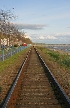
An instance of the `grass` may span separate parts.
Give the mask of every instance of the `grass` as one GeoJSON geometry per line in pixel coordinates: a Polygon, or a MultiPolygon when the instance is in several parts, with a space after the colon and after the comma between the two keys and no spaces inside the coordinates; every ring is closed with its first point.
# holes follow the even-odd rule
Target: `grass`
{"type": "Polygon", "coordinates": [[[60,64],[69,68],[70,68],[70,56],[69,55],[61,54],[57,52],[53,51],[49,51],[49,53],[48,53],[54,60],[60,64]]]}
{"type": "Polygon", "coordinates": [[[53,51],[49,51],[48,53],[51,57],[57,61],[61,58],[60,57],[59,53],[53,51]]]}
{"type": "Polygon", "coordinates": [[[70,56],[65,54],[62,54],[56,51],[50,50],[46,48],[42,47],[40,47],[40,50],[44,52],[44,53],[49,55],[50,56],[52,61],[55,61],[59,63],[60,65],[65,66],[69,68],[70,68],[70,56]]]}
{"type": "Polygon", "coordinates": [[[4,61],[1,61],[0,64],[0,72],[1,72],[10,66],[10,65],[15,64],[16,60],[26,51],[30,48],[28,48],[12,56],[4,61]]]}

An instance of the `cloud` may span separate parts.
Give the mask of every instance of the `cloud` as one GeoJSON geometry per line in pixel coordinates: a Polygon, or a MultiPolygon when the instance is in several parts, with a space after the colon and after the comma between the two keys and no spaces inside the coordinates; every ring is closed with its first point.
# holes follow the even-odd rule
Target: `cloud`
{"type": "Polygon", "coordinates": [[[40,30],[45,28],[43,27],[48,27],[50,25],[46,24],[48,25],[44,24],[24,24],[18,23],[14,23],[15,26],[19,29],[23,29],[36,30],[40,30]]]}
{"type": "Polygon", "coordinates": [[[68,27],[66,28],[70,28],[70,26],[68,27]]]}
{"type": "Polygon", "coordinates": [[[40,36],[39,39],[45,39],[45,37],[44,36],[40,36]]]}
{"type": "Polygon", "coordinates": [[[49,35],[45,36],[39,36],[39,39],[44,40],[44,39],[53,40],[58,39],[54,36],[49,35]]]}
{"type": "Polygon", "coordinates": [[[47,43],[51,44],[49,43],[54,44],[69,44],[70,42],[70,32],[59,33],[49,34],[45,34],[41,33],[43,34],[39,33],[35,32],[35,33],[30,34],[31,40],[34,42],[47,43]]]}
{"type": "Polygon", "coordinates": [[[49,35],[45,38],[48,39],[53,40],[58,39],[54,36],[51,36],[49,35]]]}
{"type": "Polygon", "coordinates": [[[55,33],[54,36],[64,36],[62,37],[66,36],[70,36],[70,32],[66,32],[62,33],[55,33]]]}
{"type": "Polygon", "coordinates": [[[70,33],[69,32],[67,33],[62,33],[48,34],[34,34],[34,33],[30,35],[31,38],[33,42],[47,43],[50,44],[69,44],[70,42],[70,33]]]}
{"type": "Polygon", "coordinates": [[[27,38],[31,39],[31,37],[27,34],[25,33],[24,37],[27,38]]]}

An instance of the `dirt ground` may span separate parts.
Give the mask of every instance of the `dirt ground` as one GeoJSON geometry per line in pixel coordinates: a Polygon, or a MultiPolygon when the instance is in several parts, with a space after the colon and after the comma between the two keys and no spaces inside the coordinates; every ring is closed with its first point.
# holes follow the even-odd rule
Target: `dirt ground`
{"type": "MultiPolygon", "coordinates": [[[[50,70],[54,75],[55,77],[63,88],[64,89],[66,93],[69,97],[70,99],[70,70],[68,70],[68,69],[61,66],[55,62],[53,63],[48,55],[44,54],[41,50],[38,49],[39,52],[42,57],[50,70]]],[[[21,55],[20,58],[17,59],[15,64],[12,64],[11,67],[6,68],[3,73],[2,71],[0,74],[0,104],[2,102],[6,95],[8,90],[10,87],[14,79],[17,74],[20,67],[22,63],[25,58],[25,56],[27,52],[26,53],[21,55]]]]}
{"type": "Polygon", "coordinates": [[[0,73],[0,104],[2,102],[6,95],[8,90],[9,90],[10,87],[13,82],[13,81],[17,74],[20,68],[20,67],[22,64],[25,58],[27,53],[29,52],[27,51],[22,54],[20,56],[15,62],[16,63],[14,63],[3,71],[1,72],[0,73]]]}
{"type": "MultiPolygon", "coordinates": [[[[53,62],[49,56],[48,55],[48,54],[43,53],[39,48],[38,50],[45,62],[48,67],[55,77],[62,87],[70,99],[70,69],[67,68],[62,66],[56,62],[53,62]]],[[[60,51],[60,53],[61,53],[61,52],[60,51]]],[[[63,53],[63,52],[62,51],[62,53],[63,53]]]]}

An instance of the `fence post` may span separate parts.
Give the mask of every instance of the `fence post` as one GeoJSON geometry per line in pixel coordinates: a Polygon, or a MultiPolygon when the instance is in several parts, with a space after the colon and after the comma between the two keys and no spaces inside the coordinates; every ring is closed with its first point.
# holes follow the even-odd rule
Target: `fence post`
{"type": "Polygon", "coordinates": [[[2,49],[2,59],[4,62],[4,48],[5,46],[3,44],[2,49]]]}

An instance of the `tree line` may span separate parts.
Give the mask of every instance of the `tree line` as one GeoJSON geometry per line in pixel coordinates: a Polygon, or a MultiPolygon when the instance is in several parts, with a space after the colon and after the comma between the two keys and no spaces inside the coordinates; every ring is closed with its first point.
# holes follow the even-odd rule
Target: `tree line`
{"type": "Polygon", "coordinates": [[[22,44],[24,42],[31,43],[31,40],[30,39],[26,39],[24,36],[25,34],[23,31],[23,33],[18,30],[14,25],[15,24],[11,23],[11,20],[16,18],[12,13],[10,10],[4,11],[5,10],[0,10],[0,46],[3,45],[5,45],[4,39],[8,40],[7,41],[7,46],[12,46],[10,45],[19,44],[17,43],[22,44]]]}

